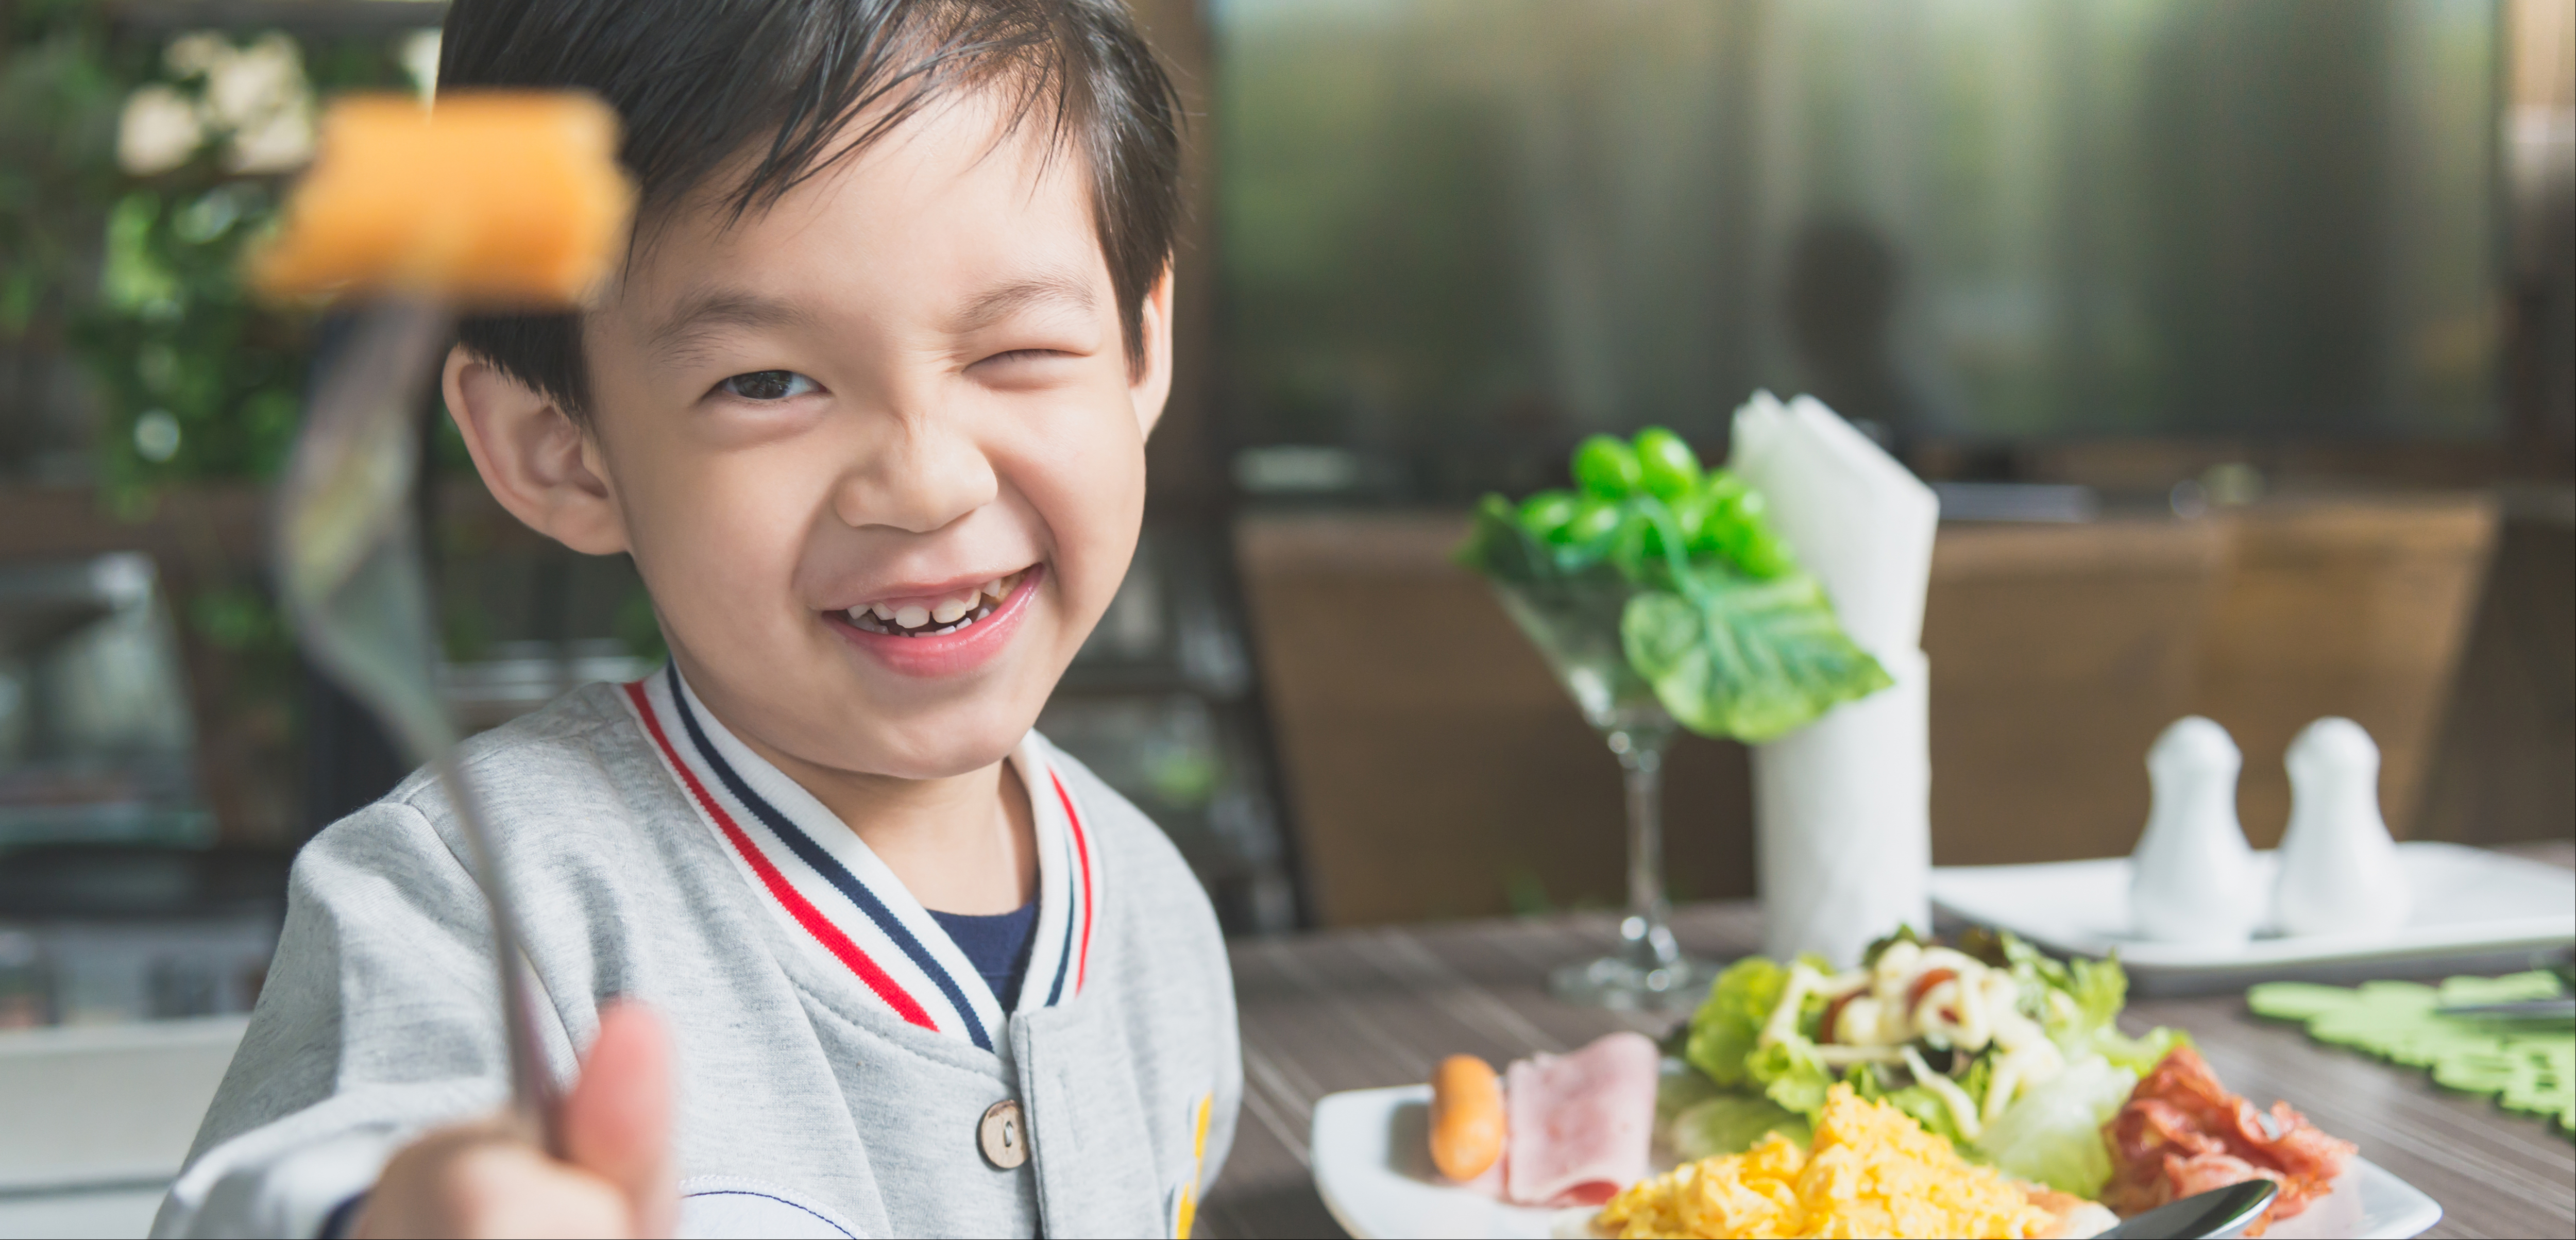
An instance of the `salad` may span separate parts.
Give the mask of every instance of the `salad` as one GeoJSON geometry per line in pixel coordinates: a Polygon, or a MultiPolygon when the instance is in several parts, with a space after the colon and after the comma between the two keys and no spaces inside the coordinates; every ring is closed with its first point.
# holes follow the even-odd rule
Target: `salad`
{"type": "Polygon", "coordinates": [[[1834,1085],[1848,1085],[1859,1098],[1886,1102],[1950,1141],[1964,1154],[2012,1176],[2082,1197],[2098,1197],[2114,1168],[2102,1126],[2121,1110],[2139,1079],[2185,1038],[2169,1028],[2131,1039],[2115,1027],[2128,984],[2117,961],[2056,961],[2011,935],[1972,930],[1953,946],[1923,941],[1908,929],[1872,945],[1859,968],[1835,973],[1811,956],[1786,964],[1751,956],[1727,968],[1688,1025],[1683,1057],[1697,1074],[1666,1107],[1671,1142],[1686,1159],[1739,1152],[1774,1130],[1803,1141],[1834,1085]]]}
{"type": "Polygon", "coordinates": [[[1727,469],[1704,470],[1690,447],[1670,430],[1650,426],[1629,441],[1598,434],[1581,443],[1571,461],[1579,491],[1544,490],[1516,504],[1497,494],[1482,499],[1470,536],[1457,555],[1462,564],[1516,589],[1577,604],[1606,597],[1620,604],[1615,623],[1626,662],[1674,718],[1695,732],[1756,742],[1777,738],[1840,704],[1892,684],[1886,671],[1842,632],[1824,590],[1799,565],[1769,521],[1764,497],[1727,469]]]}

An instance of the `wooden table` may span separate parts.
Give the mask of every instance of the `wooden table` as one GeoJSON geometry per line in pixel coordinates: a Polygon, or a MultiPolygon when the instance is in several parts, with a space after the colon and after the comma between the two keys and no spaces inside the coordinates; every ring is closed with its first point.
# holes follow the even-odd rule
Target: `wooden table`
{"type": "MultiPolygon", "coordinates": [[[[1499,1064],[1535,1050],[1562,1051],[1621,1027],[1661,1036],[1670,1020],[1571,1007],[1546,997],[1543,978],[1552,965],[1601,954],[1615,938],[1615,917],[1575,916],[1339,931],[1236,943],[1232,953],[1242,1024],[1247,1088],[1233,1152],[1201,1215],[1207,1236],[1341,1236],[1312,1186],[1305,1145],[1314,1101],[1332,1091],[1424,1081],[1438,1057],[1464,1050],[1499,1064]]],[[[2540,1122],[2434,1086],[2423,1073],[2312,1042],[2297,1027],[2253,1018],[2239,995],[2135,1002],[2122,1021],[2133,1032],[2162,1023],[2188,1029],[2223,1081],[2261,1106],[2286,1097],[2325,1131],[2358,1143],[2361,1154],[2429,1193],[2445,1207],[2434,1236],[2564,1236],[2576,1234],[2576,1143],[2540,1122]]],[[[1748,901],[1694,905],[1676,914],[1676,932],[1686,949],[1719,960],[1756,950],[1760,933],[1758,906],[1748,901]]]]}

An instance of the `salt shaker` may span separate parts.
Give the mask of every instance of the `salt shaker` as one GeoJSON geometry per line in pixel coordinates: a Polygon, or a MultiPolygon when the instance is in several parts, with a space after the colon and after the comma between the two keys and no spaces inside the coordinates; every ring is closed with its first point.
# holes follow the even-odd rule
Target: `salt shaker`
{"type": "Polygon", "coordinates": [[[2328,716],[2312,723],[2290,744],[2286,762],[2293,793],[2292,812],[2278,855],[2280,869],[2273,901],[2275,923],[2284,935],[2391,933],[2405,924],[2412,899],[2378,801],[2379,751],[2367,731],[2349,719],[2328,716]]]}
{"type": "Polygon", "coordinates": [[[2245,942],[2264,917],[2264,898],[2236,810],[2236,786],[2243,759],[2224,727],[2205,717],[2187,716],[2165,729],[2146,758],[2152,786],[2152,814],[2132,855],[2130,905],[2134,933],[2145,939],[2179,943],[2224,944],[2245,942]]]}

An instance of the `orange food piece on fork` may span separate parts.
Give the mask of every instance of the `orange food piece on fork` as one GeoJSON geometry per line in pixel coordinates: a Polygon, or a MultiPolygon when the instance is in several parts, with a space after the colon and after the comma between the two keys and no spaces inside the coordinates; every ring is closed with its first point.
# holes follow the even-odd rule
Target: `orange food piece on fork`
{"type": "Polygon", "coordinates": [[[322,118],[318,156],[286,205],[282,235],[250,261],[253,287],[276,297],[398,292],[473,307],[566,308],[577,304],[613,269],[626,244],[635,191],[616,163],[619,124],[613,111],[592,96],[573,92],[492,91],[441,94],[432,109],[407,96],[363,95],[335,100],[322,118]]]}

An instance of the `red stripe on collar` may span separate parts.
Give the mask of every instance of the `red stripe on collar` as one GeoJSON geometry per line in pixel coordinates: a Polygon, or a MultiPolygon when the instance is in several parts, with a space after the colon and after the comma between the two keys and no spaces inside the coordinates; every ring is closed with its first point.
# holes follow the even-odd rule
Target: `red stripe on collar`
{"type": "Polygon", "coordinates": [[[706,790],[675,749],[659,721],[641,680],[624,686],[646,728],[697,803],[715,823],[736,852],[757,875],[764,886],[800,926],[843,963],[906,1022],[937,1033],[939,1029],[927,1011],[884,970],[795,889],[706,790]]]}
{"type": "Polygon", "coordinates": [[[1061,779],[1050,762],[1048,774],[1065,812],[1073,834],[1081,871],[1083,916],[1077,962],[1075,993],[1079,994],[1087,977],[1088,950],[1096,909],[1089,844],[1080,817],[1061,779]]]}

